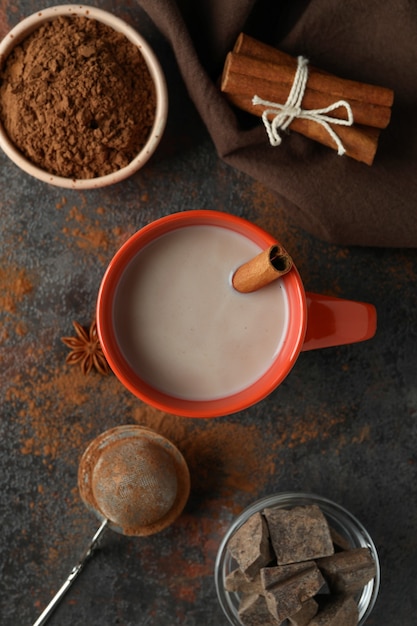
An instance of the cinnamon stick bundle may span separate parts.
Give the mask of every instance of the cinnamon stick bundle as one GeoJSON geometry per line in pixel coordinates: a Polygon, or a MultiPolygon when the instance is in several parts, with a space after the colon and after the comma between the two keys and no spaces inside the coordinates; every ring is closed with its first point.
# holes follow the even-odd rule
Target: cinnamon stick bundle
{"type": "MultiPolygon", "coordinates": [[[[380,130],[388,126],[391,116],[391,109],[394,95],[391,89],[340,78],[309,65],[308,79],[302,102],[302,108],[308,110],[325,108],[340,100],[347,102],[350,106],[355,124],[348,126],[334,125],[335,131],[342,142],[348,156],[371,165],[376,153],[380,130]]],[[[221,80],[221,89],[235,106],[255,115],[262,116],[264,108],[252,103],[253,96],[257,95],[264,100],[281,104],[285,104],[292,86],[297,66],[297,59],[273,47],[258,41],[242,33],[238,38],[232,52],[227,55],[221,80]]],[[[294,117],[289,128],[329,147],[336,148],[335,141],[322,125],[313,120],[294,117]]],[[[339,107],[328,113],[329,117],[337,119],[346,119],[346,108],[339,107]]],[[[271,114],[267,117],[271,119],[275,116],[271,114]]]]}
{"type": "MultiPolygon", "coordinates": [[[[303,100],[303,109],[316,109],[326,107],[338,100],[343,99],[349,103],[356,123],[379,128],[387,128],[391,115],[390,105],[382,105],[371,100],[378,100],[377,93],[373,88],[369,89],[364,85],[363,93],[355,82],[334,78],[328,74],[314,73],[309,66],[309,77],[303,100]]],[[[227,55],[223,75],[223,83],[233,94],[238,89],[246,88],[244,93],[250,96],[250,89],[255,88],[255,94],[262,94],[263,99],[281,103],[285,102],[293,83],[296,66],[279,65],[279,82],[274,78],[277,74],[276,64],[268,61],[259,60],[239,53],[232,52],[227,55]]],[[[339,119],[343,119],[347,116],[344,110],[336,109],[329,115],[339,119]]],[[[386,96],[383,92],[381,100],[386,96]]]]}

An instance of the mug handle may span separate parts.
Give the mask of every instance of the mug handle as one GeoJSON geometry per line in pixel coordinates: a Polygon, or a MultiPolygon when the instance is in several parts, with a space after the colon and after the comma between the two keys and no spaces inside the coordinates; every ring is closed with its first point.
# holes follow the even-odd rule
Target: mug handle
{"type": "Polygon", "coordinates": [[[348,344],[363,341],[371,338],[375,335],[377,317],[375,307],[371,304],[347,300],[329,296],[306,292],[307,310],[307,327],[302,351],[348,344]]]}

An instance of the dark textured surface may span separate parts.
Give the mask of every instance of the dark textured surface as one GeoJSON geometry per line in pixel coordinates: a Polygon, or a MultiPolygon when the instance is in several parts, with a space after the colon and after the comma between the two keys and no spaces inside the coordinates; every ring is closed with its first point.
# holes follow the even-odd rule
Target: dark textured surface
{"type": "MultiPolygon", "coordinates": [[[[0,307],[1,468],[0,611],[2,626],[32,623],[68,575],[99,524],[80,502],[77,486],[78,462],[88,443],[106,429],[123,423],[144,423],[170,438],[182,451],[190,466],[193,492],[182,517],[161,534],[141,539],[124,537],[108,531],[95,555],[49,622],[61,626],[73,624],[140,626],[150,625],[219,626],[226,623],[217,602],[213,578],[214,559],[223,534],[239,510],[260,497],[281,490],[313,491],[334,500],[354,513],[371,533],[381,557],[382,583],[378,602],[368,622],[377,626],[414,626],[417,608],[416,489],[417,399],[416,251],[343,248],[325,244],[296,229],[283,215],[274,197],[265,188],[221,163],[182,86],[168,46],[132,1],[112,9],[143,32],[157,51],[167,75],[171,101],[168,128],[158,151],[144,169],[126,182],[99,191],[75,192],[49,187],[23,174],[1,153],[0,158],[0,307]],[[224,210],[244,216],[275,234],[292,254],[308,290],[375,303],[379,315],[376,338],[362,344],[303,353],[287,379],[269,398],[241,414],[209,420],[194,420],[165,415],[143,405],[111,376],[105,379],[93,373],[84,379],[78,369],[64,364],[68,351],[59,338],[72,333],[72,319],[88,326],[93,316],[97,291],[107,263],[124,240],[144,224],[170,212],[197,208],[224,210]]],[[[1,36],[24,16],[41,7],[32,2],[0,3],[1,36]]],[[[103,8],[113,8],[111,2],[100,2],[103,8]]]]}

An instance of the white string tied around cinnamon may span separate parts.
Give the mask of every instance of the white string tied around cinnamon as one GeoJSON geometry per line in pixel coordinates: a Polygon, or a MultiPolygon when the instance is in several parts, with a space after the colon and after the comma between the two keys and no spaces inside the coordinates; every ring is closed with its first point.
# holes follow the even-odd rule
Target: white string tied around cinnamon
{"type": "Polygon", "coordinates": [[[344,100],[340,100],[324,108],[316,109],[302,109],[301,105],[308,79],[308,60],[299,55],[297,68],[289,95],[285,105],[265,100],[256,95],[252,98],[252,104],[266,107],[262,114],[262,118],[271,146],[280,146],[282,139],[278,130],[286,130],[295,118],[306,119],[322,125],[336,143],[338,155],[343,155],[346,151],[341,140],[330,124],[351,126],[354,122],[351,106],[344,100]],[[348,119],[339,119],[325,115],[341,107],[345,108],[348,119]],[[272,120],[267,119],[269,115],[274,115],[272,120]]]}

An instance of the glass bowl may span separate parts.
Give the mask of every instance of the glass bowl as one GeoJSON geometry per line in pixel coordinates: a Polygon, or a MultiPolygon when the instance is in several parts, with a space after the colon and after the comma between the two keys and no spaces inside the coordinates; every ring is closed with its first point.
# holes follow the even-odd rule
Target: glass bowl
{"type": "Polygon", "coordinates": [[[228,592],[225,587],[225,580],[228,574],[236,568],[236,563],[227,550],[228,543],[233,534],[254,514],[264,509],[273,507],[284,508],[317,504],[325,516],[330,526],[347,541],[351,548],[369,548],[376,565],[376,576],[367,583],[355,598],[358,605],[359,617],[358,626],[362,626],[369,616],[376,602],[380,583],[380,567],[378,555],[374,542],[365,528],[352,514],[341,506],[319,495],[303,493],[283,492],[260,499],[242,511],[232,524],[223,539],[219,548],[215,564],[215,583],[218,599],[224,613],[231,625],[238,626],[243,625],[238,615],[239,601],[239,595],[235,592],[228,592]]]}
{"type": "Polygon", "coordinates": [[[159,62],[153,51],[145,39],[134,29],[121,19],[109,12],[92,6],[68,4],[55,6],[43,9],[25,18],[14,27],[3,39],[0,43],[0,61],[1,67],[14,48],[43,24],[62,16],[78,16],[98,21],[122,34],[139,49],[141,54],[144,59],[154,84],[156,99],[154,122],[147,139],[140,151],[127,165],[111,173],[91,178],[71,178],[53,174],[43,169],[26,158],[14,144],[9,137],[0,120],[0,147],[9,158],[24,172],[44,182],[60,187],[72,189],[92,189],[102,187],[116,183],[125,179],[141,169],[154,152],[159,144],[166,125],[168,109],[168,93],[164,74],[159,62]]]}

